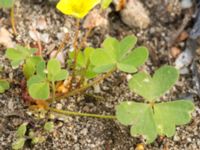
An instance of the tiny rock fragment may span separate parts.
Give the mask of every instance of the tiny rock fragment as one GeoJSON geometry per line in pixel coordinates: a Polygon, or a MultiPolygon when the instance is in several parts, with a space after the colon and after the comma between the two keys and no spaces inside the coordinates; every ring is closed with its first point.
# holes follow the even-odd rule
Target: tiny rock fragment
{"type": "Polygon", "coordinates": [[[100,26],[103,27],[108,26],[108,21],[105,17],[101,16],[98,9],[94,9],[93,12],[92,10],[90,14],[89,12],[89,14],[86,18],[83,24],[83,27],[88,29],[92,29],[92,28],[100,26]]]}
{"type": "Polygon", "coordinates": [[[29,32],[29,36],[35,41],[41,41],[45,43],[49,43],[49,34],[45,33],[42,34],[37,31],[38,30],[31,29],[29,32]]]}
{"type": "Polygon", "coordinates": [[[180,48],[176,47],[172,47],[170,50],[170,53],[173,58],[176,58],[181,52],[180,48]]]}
{"type": "Polygon", "coordinates": [[[37,31],[33,29],[32,29],[30,30],[29,31],[29,36],[35,41],[41,40],[40,39],[40,33],[37,31]]]}
{"type": "Polygon", "coordinates": [[[137,144],[137,145],[135,149],[136,150],[144,150],[144,145],[142,144],[137,144]]]}
{"type": "MultiPolygon", "coordinates": [[[[138,27],[142,29],[144,29],[148,27],[150,23],[150,19],[149,15],[147,11],[144,7],[142,3],[138,0],[130,0],[126,2],[126,5],[120,12],[122,20],[122,21],[130,27],[132,28],[134,27],[138,27]]],[[[119,0],[115,0],[114,2],[117,6],[118,5],[120,1],[119,0]]]]}
{"type": "Polygon", "coordinates": [[[188,49],[187,49],[179,55],[175,62],[175,65],[177,69],[179,69],[189,65],[191,62],[193,58],[193,56],[190,50],[188,49]]]}
{"type": "Polygon", "coordinates": [[[4,28],[0,28],[0,44],[1,44],[7,48],[10,48],[15,46],[15,44],[12,40],[11,38],[11,34],[4,28]]]}
{"type": "Polygon", "coordinates": [[[168,0],[167,3],[167,8],[166,8],[168,12],[171,12],[169,13],[173,16],[178,15],[181,13],[181,5],[179,0],[168,0]]]}
{"type": "Polygon", "coordinates": [[[179,42],[184,41],[188,39],[189,35],[186,31],[182,31],[184,32],[180,32],[182,33],[178,36],[177,41],[179,42]]]}
{"type": "Polygon", "coordinates": [[[181,8],[183,9],[187,9],[192,7],[192,0],[182,0],[181,3],[181,8]]]}
{"type": "Polygon", "coordinates": [[[47,23],[44,16],[43,17],[39,17],[36,21],[35,24],[35,28],[38,29],[43,30],[47,28],[47,23]]]}

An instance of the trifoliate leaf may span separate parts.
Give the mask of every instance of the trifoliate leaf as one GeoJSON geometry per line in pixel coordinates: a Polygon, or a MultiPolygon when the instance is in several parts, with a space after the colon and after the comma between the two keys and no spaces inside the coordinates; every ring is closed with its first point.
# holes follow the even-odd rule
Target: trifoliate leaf
{"type": "Polygon", "coordinates": [[[35,99],[39,99],[44,100],[48,98],[49,98],[50,92],[49,83],[47,82],[41,82],[39,83],[35,83],[30,85],[28,89],[30,96],[35,99]]]}
{"type": "Polygon", "coordinates": [[[54,129],[54,123],[52,122],[46,122],[44,126],[44,129],[48,132],[52,132],[54,129]]]}
{"type": "Polygon", "coordinates": [[[101,5],[102,8],[105,9],[109,7],[109,6],[112,2],[112,0],[102,0],[101,5]]]}
{"type": "Polygon", "coordinates": [[[173,67],[169,66],[164,66],[162,67],[156,71],[152,78],[151,77],[151,76],[146,73],[142,72],[135,75],[133,77],[129,82],[129,86],[131,90],[132,90],[136,93],[145,98],[145,100],[150,101],[155,101],[172,87],[178,79],[179,75],[177,70],[173,67]]]}
{"type": "Polygon", "coordinates": [[[0,0],[0,8],[11,8],[14,4],[14,0],[0,0]]]}
{"type": "Polygon", "coordinates": [[[22,149],[25,143],[25,138],[20,138],[16,140],[12,145],[12,149],[17,150],[22,149]]]}
{"type": "Polygon", "coordinates": [[[18,138],[23,138],[25,135],[27,128],[27,123],[24,123],[20,125],[17,130],[16,135],[18,138]]]}
{"type": "Polygon", "coordinates": [[[7,58],[11,60],[11,64],[13,68],[17,68],[24,60],[30,57],[31,57],[31,55],[37,50],[32,48],[30,49],[26,48],[18,45],[18,46],[15,47],[17,48],[9,48],[6,50],[6,54],[5,55],[7,58]]]}
{"type": "Polygon", "coordinates": [[[9,82],[5,80],[0,80],[0,93],[4,93],[6,89],[7,91],[10,87],[9,82]]]}
{"type": "Polygon", "coordinates": [[[147,143],[150,143],[154,141],[158,134],[159,135],[166,135],[170,137],[175,134],[175,129],[176,125],[182,125],[188,123],[191,119],[191,113],[194,109],[194,106],[192,102],[187,100],[177,100],[179,101],[168,102],[155,104],[153,105],[143,103],[129,102],[123,102],[116,107],[116,115],[119,122],[125,125],[131,125],[131,135],[133,136],[142,135],[147,141],[147,143]]]}
{"type": "Polygon", "coordinates": [[[114,38],[108,37],[103,43],[103,48],[95,50],[90,58],[91,62],[94,66],[94,70],[95,72],[100,71],[97,73],[106,72],[116,67],[120,70],[129,73],[133,73],[137,71],[137,67],[138,67],[143,64],[144,64],[148,57],[148,51],[145,47],[141,47],[137,48],[132,51],[131,51],[134,46],[135,45],[137,40],[135,36],[128,36],[121,40],[120,42],[114,38]]]}

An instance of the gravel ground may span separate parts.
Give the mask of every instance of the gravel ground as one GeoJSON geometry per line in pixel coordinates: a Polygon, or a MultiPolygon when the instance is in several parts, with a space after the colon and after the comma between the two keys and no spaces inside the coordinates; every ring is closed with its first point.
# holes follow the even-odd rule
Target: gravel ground
{"type": "MultiPolygon", "coordinates": [[[[117,121],[82,117],[68,117],[58,116],[54,119],[51,114],[44,115],[37,113],[34,114],[28,110],[21,97],[22,92],[18,83],[11,84],[11,89],[5,93],[0,95],[0,149],[4,150],[11,149],[11,144],[15,138],[15,132],[18,126],[24,122],[30,122],[29,129],[36,130],[42,126],[46,120],[54,120],[56,130],[49,134],[45,133],[46,141],[40,144],[32,145],[27,140],[24,150],[41,150],[46,149],[51,150],[134,150],[137,144],[143,142],[142,137],[134,138],[129,135],[129,128],[120,125],[117,121]]],[[[168,46],[169,41],[173,35],[183,23],[184,15],[189,12],[181,10],[180,6],[173,6],[173,10],[166,11],[162,0],[150,1],[151,0],[142,1],[150,15],[151,24],[147,29],[131,28],[124,24],[121,20],[118,12],[110,11],[108,20],[109,22],[109,30],[96,29],[89,38],[88,43],[96,47],[100,45],[106,35],[111,35],[120,39],[126,35],[130,34],[134,34],[138,37],[139,43],[147,46],[150,50],[150,58],[146,65],[142,68],[151,72],[163,64],[173,64],[175,60],[169,54],[170,50],[168,46]]],[[[69,49],[72,42],[75,21],[71,18],[60,14],[55,8],[54,3],[49,3],[45,0],[44,1],[36,0],[18,0],[16,3],[16,19],[18,36],[12,38],[14,42],[32,46],[36,45],[31,35],[35,29],[43,36],[43,40],[42,45],[44,54],[57,48],[64,35],[63,32],[69,32],[70,36],[66,49],[69,49]],[[41,29],[37,28],[38,20],[45,27],[41,29]]],[[[86,91],[90,94],[68,98],[67,100],[61,100],[59,104],[55,104],[55,106],[74,111],[102,114],[115,114],[114,108],[120,101],[136,99],[140,100],[140,98],[130,92],[127,86],[127,75],[116,71],[112,76],[103,82],[97,87],[86,91]],[[89,95],[95,91],[95,96],[100,97],[99,99],[89,95]]],[[[199,98],[193,88],[192,81],[192,74],[187,74],[182,76],[177,84],[162,100],[171,99],[184,98],[189,97],[194,99],[196,111],[192,114],[193,118],[190,124],[184,126],[178,127],[175,136],[171,138],[158,138],[153,144],[145,145],[145,149],[150,150],[196,150],[200,149],[200,105],[199,98]]],[[[19,81],[23,78],[20,70],[13,71],[8,62],[4,57],[5,47],[0,47],[0,63],[3,67],[4,71],[1,76],[19,81]]],[[[0,27],[7,29],[11,33],[12,31],[9,24],[9,12],[6,10],[0,10],[0,27]]],[[[182,51],[186,43],[183,42],[178,45],[182,51]]],[[[189,25],[186,30],[191,30],[189,25]]]]}

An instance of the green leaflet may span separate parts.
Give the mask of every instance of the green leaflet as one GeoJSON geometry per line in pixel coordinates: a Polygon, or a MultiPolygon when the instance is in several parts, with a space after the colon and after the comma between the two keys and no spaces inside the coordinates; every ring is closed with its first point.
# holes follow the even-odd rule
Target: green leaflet
{"type": "Polygon", "coordinates": [[[163,66],[155,72],[156,73],[152,77],[146,73],[142,72],[135,75],[133,77],[129,82],[129,85],[130,89],[139,95],[145,98],[145,100],[150,101],[155,101],[172,87],[178,79],[179,75],[178,71],[173,67],[169,66],[163,66]]]}
{"type": "Polygon", "coordinates": [[[106,72],[116,67],[120,70],[129,73],[133,73],[137,71],[137,67],[138,67],[143,64],[147,60],[148,56],[148,50],[144,47],[139,47],[135,49],[132,52],[132,50],[136,43],[137,39],[135,36],[128,36],[123,39],[124,40],[119,41],[115,38],[109,37],[102,43],[103,47],[95,50],[93,54],[92,54],[90,58],[91,62],[94,66],[94,71],[98,73],[106,72]]]}
{"type": "Polygon", "coordinates": [[[17,130],[16,135],[19,139],[20,138],[24,137],[27,130],[27,123],[24,123],[20,125],[17,130]]]}
{"type": "Polygon", "coordinates": [[[40,63],[42,62],[42,58],[38,56],[35,56],[28,58],[23,66],[23,70],[24,76],[27,78],[25,79],[29,79],[32,75],[33,76],[36,71],[36,66],[40,63]]]}
{"type": "Polygon", "coordinates": [[[18,139],[13,143],[12,144],[12,149],[17,150],[22,149],[25,143],[26,139],[24,138],[20,138],[18,139]]]}
{"type": "Polygon", "coordinates": [[[41,82],[39,83],[35,83],[30,85],[28,90],[31,97],[35,99],[39,99],[43,100],[49,98],[50,93],[50,89],[49,84],[48,82],[41,82]]]}
{"type": "Polygon", "coordinates": [[[14,4],[14,0],[0,0],[0,8],[11,8],[14,4]]]}
{"type": "Polygon", "coordinates": [[[51,61],[50,59],[47,65],[48,76],[48,80],[54,82],[54,81],[58,81],[65,80],[68,75],[68,72],[65,70],[61,69],[61,66],[59,61],[55,59],[51,59],[51,61]]]}
{"type": "Polygon", "coordinates": [[[5,80],[0,80],[0,93],[3,93],[10,88],[9,82],[5,80]]]}
{"type": "Polygon", "coordinates": [[[170,137],[175,134],[175,129],[176,125],[182,125],[187,123],[190,122],[191,118],[191,113],[194,109],[194,106],[192,102],[188,100],[179,100],[175,101],[169,102],[155,104],[153,108],[152,108],[150,104],[131,102],[123,102],[116,107],[116,115],[119,122],[125,125],[131,125],[131,134],[132,136],[143,135],[146,139],[148,144],[154,141],[158,134],[159,135],[167,135],[165,136],[170,137]]]}

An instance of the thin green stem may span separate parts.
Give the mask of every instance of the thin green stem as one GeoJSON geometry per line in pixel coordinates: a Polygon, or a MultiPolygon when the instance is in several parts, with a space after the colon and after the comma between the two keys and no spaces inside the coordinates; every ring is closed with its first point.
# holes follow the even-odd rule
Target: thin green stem
{"type": "Polygon", "coordinates": [[[52,87],[53,97],[52,98],[54,103],[55,99],[55,95],[56,91],[55,87],[55,83],[56,82],[52,81],[52,87]]]}
{"type": "Polygon", "coordinates": [[[15,23],[14,10],[14,3],[13,5],[10,12],[11,21],[12,29],[14,34],[17,35],[16,26],[15,28],[15,23]]]}
{"type": "Polygon", "coordinates": [[[56,58],[59,53],[64,49],[66,41],[68,41],[69,37],[69,33],[66,33],[64,39],[61,43],[57,51],[56,50],[56,55],[55,53],[54,58],[56,58]]]}
{"type": "Polygon", "coordinates": [[[73,45],[74,51],[74,55],[73,68],[72,77],[72,81],[74,81],[75,77],[76,67],[77,63],[77,59],[79,51],[78,45],[77,47],[79,33],[80,21],[78,18],[76,22],[76,26],[77,28],[76,29],[74,41],[73,45]]]}
{"type": "Polygon", "coordinates": [[[116,119],[116,116],[106,115],[102,115],[87,113],[76,112],[61,110],[49,107],[49,109],[48,107],[49,111],[65,115],[75,116],[90,117],[98,118],[105,119],[116,119]]]}
{"type": "Polygon", "coordinates": [[[96,78],[95,80],[90,83],[88,83],[88,84],[84,86],[74,90],[70,92],[63,95],[61,95],[55,98],[58,100],[59,100],[63,98],[65,98],[76,95],[76,94],[80,94],[82,92],[95,85],[96,84],[100,83],[99,82],[112,75],[112,73],[117,69],[115,68],[105,74],[101,76],[96,78]]]}

